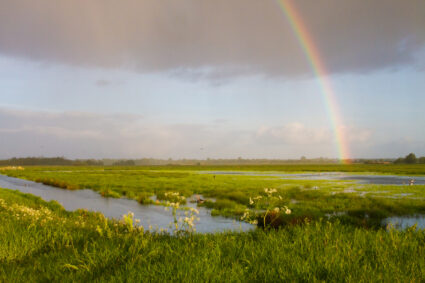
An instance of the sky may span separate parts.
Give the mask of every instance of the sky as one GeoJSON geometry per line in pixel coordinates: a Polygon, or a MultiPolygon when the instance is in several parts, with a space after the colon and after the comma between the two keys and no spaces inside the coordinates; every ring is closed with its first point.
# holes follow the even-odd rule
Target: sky
{"type": "Polygon", "coordinates": [[[328,72],[316,75],[278,1],[238,0],[201,1],[197,0],[143,0],[83,0],[0,0],[0,158],[31,156],[64,156],[70,158],[261,158],[340,157],[335,131],[345,137],[349,158],[393,158],[413,152],[425,156],[425,0],[373,0],[369,1],[309,0],[287,1],[296,8],[328,72]],[[326,109],[327,102],[319,84],[325,80],[332,85],[340,120],[336,128],[331,125],[333,113],[326,109]]]}

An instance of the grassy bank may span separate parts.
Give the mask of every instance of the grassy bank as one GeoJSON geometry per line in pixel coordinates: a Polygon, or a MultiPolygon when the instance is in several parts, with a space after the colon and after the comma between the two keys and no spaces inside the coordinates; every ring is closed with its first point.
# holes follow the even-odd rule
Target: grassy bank
{"type": "Polygon", "coordinates": [[[187,281],[191,282],[208,281],[225,282],[270,281],[313,281],[317,280],[358,282],[363,281],[399,281],[420,282],[425,279],[425,232],[421,230],[398,231],[370,230],[337,223],[318,222],[265,232],[260,229],[250,233],[174,236],[149,234],[137,229],[131,229],[127,224],[106,220],[102,215],[82,211],[70,213],[65,211],[56,202],[47,203],[35,197],[0,188],[0,281],[12,282],[35,281],[140,281],[187,281]]]}

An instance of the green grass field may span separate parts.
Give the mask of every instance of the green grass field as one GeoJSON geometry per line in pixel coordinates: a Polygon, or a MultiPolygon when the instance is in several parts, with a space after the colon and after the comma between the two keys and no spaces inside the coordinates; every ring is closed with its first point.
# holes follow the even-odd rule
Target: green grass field
{"type": "Polygon", "coordinates": [[[381,221],[389,216],[425,214],[425,186],[396,186],[362,185],[351,182],[324,180],[285,180],[270,176],[210,175],[199,172],[217,170],[246,171],[317,172],[333,171],[396,174],[423,174],[425,166],[393,165],[314,165],[296,166],[193,167],[28,167],[23,170],[1,170],[1,174],[27,179],[71,190],[90,188],[107,197],[123,196],[144,202],[151,195],[155,195],[162,201],[173,201],[168,193],[177,192],[187,197],[200,193],[210,200],[202,204],[212,209],[212,213],[239,219],[249,211],[248,221],[264,219],[266,213],[277,221],[279,229],[257,229],[253,232],[204,234],[183,233],[178,235],[154,234],[133,228],[131,218],[126,222],[106,219],[102,214],[83,211],[67,212],[56,202],[45,202],[36,197],[0,188],[0,281],[120,281],[213,281],[217,282],[278,281],[398,281],[421,282],[425,281],[425,230],[412,228],[406,231],[386,230],[381,221]],[[277,214],[274,209],[284,207],[290,210],[290,215],[281,209],[277,214]]]}

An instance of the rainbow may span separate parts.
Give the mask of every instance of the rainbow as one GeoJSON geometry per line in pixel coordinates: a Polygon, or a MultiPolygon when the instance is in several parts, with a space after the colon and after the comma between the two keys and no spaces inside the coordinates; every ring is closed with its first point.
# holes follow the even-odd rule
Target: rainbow
{"type": "Polygon", "coordinates": [[[345,138],[342,126],[342,122],[334,92],[330,81],[328,77],[328,73],[322,60],[318,49],[314,42],[312,35],[308,31],[297,10],[291,0],[276,0],[281,9],[285,15],[290,25],[292,30],[298,41],[310,65],[318,80],[321,91],[323,95],[327,111],[334,135],[335,140],[338,150],[339,159],[344,163],[348,163],[350,157],[348,144],[345,138]]]}

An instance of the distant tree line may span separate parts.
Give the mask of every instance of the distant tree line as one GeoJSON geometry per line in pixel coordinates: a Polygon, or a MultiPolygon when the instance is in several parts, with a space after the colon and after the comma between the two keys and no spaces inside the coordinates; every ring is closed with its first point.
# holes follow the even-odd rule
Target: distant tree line
{"type": "MultiPolygon", "coordinates": [[[[340,164],[340,159],[318,158],[308,159],[304,157],[297,159],[246,159],[242,158],[232,159],[214,159],[208,158],[203,160],[199,159],[180,159],[174,160],[170,158],[166,159],[145,158],[139,159],[103,159],[99,160],[91,159],[79,159],[73,160],[62,157],[27,157],[23,158],[13,158],[4,160],[0,160],[0,166],[33,166],[37,165],[54,166],[131,166],[186,165],[246,165],[272,165],[295,164],[340,164]]],[[[415,154],[411,153],[404,158],[392,159],[351,159],[349,163],[364,164],[386,164],[390,163],[401,164],[408,164],[425,163],[425,157],[417,158],[415,154]]]]}
{"type": "Polygon", "coordinates": [[[116,166],[135,166],[136,164],[134,160],[118,160],[120,161],[116,161],[111,165],[116,166]]]}
{"type": "Polygon", "coordinates": [[[418,159],[414,153],[411,153],[404,157],[405,158],[401,157],[399,158],[394,161],[395,164],[415,164],[419,163],[421,164],[425,164],[425,157],[419,157],[418,159]]]}
{"type": "Polygon", "coordinates": [[[213,159],[209,158],[205,159],[165,159],[145,158],[140,159],[125,159],[121,160],[107,159],[103,159],[104,165],[121,166],[155,166],[178,165],[225,165],[269,165],[292,164],[338,164],[340,160],[336,159],[320,158],[309,159],[305,158],[297,159],[289,159],[285,160],[281,159],[246,159],[242,158],[230,159],[213,159]]]}
{"type": "Polygon", "coordinates": [[[46,157],[27,157],[25,158],[13,158],[4,160],[0,160],[0,166],[30,166],[35,165],[58,166],[65,166],[69,165],[78,166],[103,166],[103,161],[91,159],[84,160],[84,159],[71,160],[63,157],[54,157],[50,158],[46,157]]]}
{"type": "Polygon", "coordinates": [[[23,158],[13,158],[4,160],[0,160],[0,166],[33,166],[37,165],[54,166],[136,166],[181,165],[262,165],[298,164],[337,164],[341,161],[337,159],[321,158],[308,159],[304,157],[300,159],[246,159],[242,158],[230,159],[214,159],[208,158],[203,160],[199,159],[178,159],[174,160],[170,158],[166,159],[145,158],[139,159],[103,159],[99,160],[89,159],[81,159],[73,160],[62,157],[27,157],[23,158]]]}

